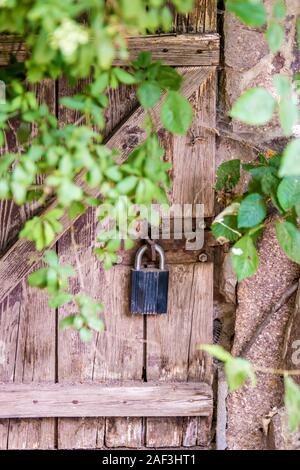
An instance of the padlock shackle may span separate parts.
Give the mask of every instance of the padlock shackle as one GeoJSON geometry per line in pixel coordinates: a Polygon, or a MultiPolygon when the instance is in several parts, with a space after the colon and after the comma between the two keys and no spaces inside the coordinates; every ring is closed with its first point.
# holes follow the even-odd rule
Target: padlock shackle
{"type": "MultiPolygon", "coordinates": [[[[141,269],[143,254],[147,251],[148,247],[147,245],[142,245],[138,250],[136,254],[134,266],[135,271],[136,270],[140,270],[141,269]]],[[[165,256],[163,248],[159,245],[155,243],[154,246],[155,250],[159,255],[159,260],[160,258],[159,265],[159,269],[161,270],[165,270],[165,256]]]]}

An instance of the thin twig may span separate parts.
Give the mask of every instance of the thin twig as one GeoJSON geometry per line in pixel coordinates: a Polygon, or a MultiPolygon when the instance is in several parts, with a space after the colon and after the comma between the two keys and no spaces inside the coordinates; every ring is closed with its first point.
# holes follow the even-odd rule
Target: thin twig
{"type": "Polygon", "coordinates": [[[258,366],[254,364],[253,367],[255,371],[267,374],[277,375],[286,376],[299,376],[300,374],[300,370],[295,369],[291,370],[279,369],[267,368],[259,366],[258,366]]]}
{"type": "Polygon", "coordinates": [[[292,284],[288,289],[286,289],[278,301],[274,304],[270,310],[263,318],[255,330],[252,334],[249,340],[244,345],[241,349],[239,355],[243,356],[247,354],[255,342],[269,322],[272,316],[279,310],[283,307],[291,297],[297,290],[298,286],[298,280],[292,284]]]}

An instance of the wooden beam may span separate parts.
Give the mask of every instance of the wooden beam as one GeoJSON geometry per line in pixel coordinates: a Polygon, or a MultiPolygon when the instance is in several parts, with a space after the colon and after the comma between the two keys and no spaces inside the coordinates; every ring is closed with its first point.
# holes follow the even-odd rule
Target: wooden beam
{"type": "MultiPolygon", "coordinates": [[[[33,243],[24,239],[18,239],[0,260],[0,303],[25,276],[29,274],[34,265],[41,259],[43,252],[38,252],[35,248],[33,243]]],[[[120,149],[122,153],[122,160],[125,160],[130,152],[137,144],[143,140],[145,136],[145,132],[141,127],[145,117],[145,112],[140,106],[133,113],[105,142],[108,146],[120,149]],[[131,127],[140,128],[140,132],[136,134],[135,141],[130,143],[128,137],[128,131],[131,127]]],[[[179,69],[183,76],[184,80],[181,91],[183,95],[189,98],[210,75],[211,71],[210,67],[196,68],[192,68],[179,69]]],[[[53,241],[52,246],[63,235],[79,217],[71,221],[66,212],[60,220],[63,226],[63,230],[53,241]]],[[[76,179],[76,184],[87,190],[92,197],[100,197],[100,188],[86,188],[85,184],[82,178],[83,174],[79,174],[76,179]]],[[[160,101],[153,109],[153,119],[157,122],[159,118],[160,101]]],[[[55,199],[46,210],[41,214],[44,214],[58,205],[55,199]]]]}
{"type": "Polygon", "coordinates": [[[33,384],[0,384],[0,419],[7,418],[76,417],[121,417],[172,416],[208,416],[212,409],[212,391],[210,386],[205,383],[168,383],[148,384],[131,382],[127,385],[83,384],[68,385],[62,384],[37,385],[33,384]]]}
{"type": "MultiPolygon", "coordinates": [[[[131,37],[127,38],[129,51],[129,60],[135,60],[140,52],[145,51],[151,51],[153,60],[160,60],[169,65],[178,66],[201,66],[218,65],[219,61],[219,35],[215,33],[207,34],[194,34],[172,35],[148,36],[131,37]]],[[[29,52],[25,44],[20,37],[9,35],[0,35],[0,66],[7,65],[10,54],[15,54],[18,61],[22,62],[29,56],[29,52]]],[[[128,60],[124,61],[119,59],[114,62],[115,65],[124,65],[128,64],[128,60]]]]}

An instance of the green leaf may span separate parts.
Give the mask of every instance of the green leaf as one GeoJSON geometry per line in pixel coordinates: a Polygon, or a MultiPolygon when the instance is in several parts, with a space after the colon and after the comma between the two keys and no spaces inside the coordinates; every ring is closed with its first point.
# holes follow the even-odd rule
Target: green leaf
{"type": "Polygon", "coordinates": [[[217,222],[213,223],[211,227],[212,232],[216,240],[220,243],[225,243],[229,241],[235,241],[240,238],[241,234],[237,229],[237,216],[227,215],[222,219],[217,222]]]}
{"type": "Polygon", "coordinates": [[[285,76],[280,74],[276,74],[273,78],[273,84],[276,90],[279,95],[279,101],[278,105],[279,117],[282,129],[287,136],[291,135],[293,131],[293,127],[297,124],[299,116],[299,112],[298,108],[297,97],[294,92],[291,84],[289,79],[285,76]]]}
{"type": "Polygon", "coordinates": [[[279,115],[280,123],[285,135],[288,136],[292,135],[293,131],[293,127],[297,124],[299,116],[299,112],[298,108],[297,103],[292,96],[288,97],[288,96],[281,99],[279,103],[279,115]]]}
{"type": "Polygon", "coordinates": [[[17,131],[17,138],[19,143],[22,144],[26,143],[31,133],[31,125],[25,122],[21,122],[19,127],[17,131]]]}
{"type": "Polygon", "coordinates": [[[84,205],[79,201],[73,201],[70,206],[68,210],[68,215],[69,219],[73,220],[74,219],[79,215],[83,214],[84,213],[86,209],[84,205]]]}
{"type": "Polygon", "coordinates": [[[12,154],[5,154],[0,157],[0,175],[1,175],[7,172],[11,164],[12,164],[16,157],[16,155],[12,154]]]}
{"type": "Polygon", "coordinates": [[[144,52],[140,52],[138,56],[136,61],[133,62],[134,67],[137,68],[146,68],[150,66],[152,58],[151,57],[151,53],[147,51],[142,51],[144,52]]]}
{"type": "Polygon", "coordinates": [[[253,227],[262,222],[266,216],[267,211],[266,206],[264,199],[259,193],[254,193],[247,196],[242,200],[239,211],[238,216],[238,226],[239,228],[243,227],[248,228],[253,227]]]}
{"type": "Polygon", "coordinates": [[[138,181],[138,177],[133,175],[126,177],[117,184],[116,189],[117,190],[119,194],[127,194],[133,191],[138,181]]]}
{"type": "Polygon", "coordinates": [[[278,0],[274,2],[272,14],[274,18],[278,19],[282,19],[284,18],[286,13],[285,2],[284,0],[278,0]]]}
{"type": "Polygon", "coordinates": [[[220,345],[202,344],[201,344],[199,348],[199,349],[204,351],[208,353],[220,361],[225,362],[232,359],[232,355],[221,346],[220,345]]]}
{"type": "Polygon", "coordinates": [[[291,94],[291,84],[289,79],[287,76],[280,74],[275,74],[272,79],[274,87],[279,95],[279,96],[283,97],[291,94]]]}
{"type": "Polygon", "coordinates": [[[162,106],[160,115],[162,123],[167,130],[175,134],[184,135],[187,131],[192,123],[193,115],[193,111],[191,106],[187,99],[181,95],[177,92],[170,90],[162,106]]]}
{"type": "Polygon", "coordinates": [[[104,323],[102,319],[96,316],[93,316],[89,318],[88,322],[88,326],[94,330],[98,332],[100,332],[104,331],[105,327],[104,323]]]}
{"type": "Polygon", "coordinates": [[[28,284],[33,287],[41,288],[45,288],[47,285],[47,268],[42,268],[32,273],[28,276],[28,284]]]}
{"type": "Polygon", "coordinates": [[[179,90],[182,82],[183,78],[174,68],[167,66],[161,66],[159,70],[159,74],[157,78],[157,80],[161,88],[166,89],[177,91],[179,90]]]}
{"type": "Polygon", "coordinates": [[[47,250],[44,254],[43,259],[49,266],[53,267],[57,267],[59,263],[59,259],[57,253],[53,250],[47,250]]]}
{"type": "Polygon", "coordinates": [[[300,176],[295,176],[293,177],[285,177],[281,182],[278,187],[277,193],[279,202],[282,208],[286,211],[296,205],[300,203],[300,176]]]}
{"type": "Polygon", "coordinates": [[[300,425],[300,390],[299,386],[295,383],[291,377],[285,375],[284,381],[285,391],[284,400],[287,413],[288,417],[288,423],[290,432],[296,432],[300,425]]]}
{"type": "Polygon", "coordinates": [[[257,269],[259,264],[259,260],[257,252],[251,237],[248,235],[244,235],[232,248],[231,253],[231,257],[233,268],[237,276],[239,282],[246,278],[251,276],[255,273],[257,269]]]}
{"type": "Polygon", "coordinates": [[[173,0],[173,3],[176,7],[179,13],[189,13],[192,9],[194,2],[194,0],[173,0]]]}
{"type": "Polygon", "coordinates": [[[71,315],[64,317],[59,323],[60,328],[63,329],[73,326],[75,316],[74,315],[71,315]]]}
{"type": "Polygon", "coordinates": [[[276,223],[276,232],[277,238],[281,247],[289,259],[296,262],[296,263],[300,264],[300,231],[295,225],[290,222],[284,221],[286,222],[276,223]]]}
{"type": "Polygon", "coordinates": [[[69,301],[73,300],[73,295],[69,293],[65,292],[61,292],[59,293],[54,295],[50,298],[49,299],[48,303],[51,308],[56,308],[60,307],[66,303],[71,302],[69,301]]]}
{"type": "Polygon", "coordinates": [[[92,337],[92,332],[89,328],[85,327],[82,327],[79,331],[80,338],[83,342],[87,342],[91,341],[92,337]]]}
{"type": "Polygon", "coordinates": [[[160,97],[161,93],[161,90],[159,86],[154,82],[146,81],[138,87],[137,92],[138,98],[142,106],[146,109],[152,108],[158,101],[160,97]]]}
{"type": "Polygon", "coordinates": [[[246,381],[248,379],[250,379],[252,386],[255,386],[256,380],[255,373],[252,364],[248,361],[242,358],[232,358],[226,362],[224,368],[225,373],[228,384],[230,391],[236,390],[242,386],[246,381]]]}
{"type": "Polygon", "coordinates": [[[281,166],[279,172],[279,176],[283,177],[284,176],[296,176],[300,175],[300,138],[297,138],[288,143],[284,151],[281,166]]]}
{"type": "Polygon", "coordinates": [[[241,21],[250,26],[257,27],[263,26],[266,22],[267,18],[267,13],[265,8],[261,0],[226,0],[226,8],[231,12],[235,14],[241,21]]]}
{"type": "Polygon", "coordinates": [[[231,392],[237,389],[245,383],[247,379],[250,379],[253,387],[256,383],[256,378],[255,374],[254,369],[250,362],[244,359],[234,357],[222,347],[218,345],[214,345],[204,344],[205,345],[200,345],[199,349],[206,351],[214,357],[221,361],[225,363],[224,369],[229,387],[231,392]]]}
{"type": "Polygon", "coordinates": [[[226,190],[230,190],[236,186],[239,181],[240,177],[240,159],[234,159],[222,163],[217,170],[217,177],[216,190],[219,191],[223,189],[226,190]]]}
{"type": "Polygon", "coordinates": [[[265,34],[267,42],[271,51],[273,54],[277,53],[280,49],[283,43],[284,39],[284,30],[282,26],[278,23],[274,21],[269,25],[269,26],[265,34]]]}
{"type": "Polygon", "coordinates": [[[234,104],[230,113],[231,117],[235,118],[250,125],[260,125],[265,124],[271,120],[276,102],[272,95],[264,88],[257,87],[247,90],[240,96],[234,104]]]}
{"type": "Polygon", "coordinates": [[[125,70],[120,68],[115,68],[114,67],[113,72],[119,81],[124,84],[131,85],[136,83],[136,81],[135,77],[125,70]]]}

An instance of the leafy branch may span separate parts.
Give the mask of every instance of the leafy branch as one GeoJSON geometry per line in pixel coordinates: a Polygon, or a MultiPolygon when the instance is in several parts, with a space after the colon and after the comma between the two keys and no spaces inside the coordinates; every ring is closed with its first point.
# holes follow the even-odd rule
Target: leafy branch
{"type": "MultiPolygon", "coordinates": [[[[71,220],[84,213],[88,207],[111,206],[110,219],[120,212],[130,214],[131,226],[142,217],[134,208],[140,204],[149,205],[153,202],[166,202],[170,183],[168,172],[171,165],[163,160],[164,152],[160,145],[155,126],[151,118],[151,110],[161,99],[160,116],[162,126],[170,132],[181,135],[186,133],[192,121],[192,109],[187,99],[180,94],[182,79],[176,70],[159,62],[153,62],[150,53],[142,52],[134,62],[129,61],[127,37],[160,30],[170,31],[172,23],[171,7],[181,13],[186,13],[192,8],[193,0],[123,0],[117,1],[67,0],[62,3],[57,0],[32,0],[20,3],[15,0],[2,0],[0,12],[0,32],[18,35],[26,44],[30,54],[25,63],[18,63],[13,54],[8,66],[0,70],[0,80],[5,81],[7,102],[0,105],[0,146],[5,142],[5,132],[9,130],[11,120],[18,120],[17,140],[19,152],[5,152],[0,159],[0,199],[10,199],[20,206],[35,200],[40,206],[55,196],[58,205],[44,215],[38,215],[26,222],[19,235],[34,242],[37,250],[43,250],[51,244],[62,230],[61,217],[66,212],[71,220]],[[123,165],[118,164],[119,151],[104,146],[105,112],[109,103],[107,92],[109,88],[117,89],[121,85],[134,86],[140,104],[146,112],[145,127],[147,138],[133,150],[123,165]],[[40,104],[35,95],[27,86],[48,78],[55,79],[63,75],[73,86],[80,79],[89,79],[89,83],[77,95],[60,97],[60,105],[80,114],[76,122],[60,127],[56,116],[50,112],[46,104],[40,104]],[[91,197],[89,190],[97,187],[102,196],[100,200],[91,197]],[[126,63],[126,68],[114,67],[116,58],[126,63]],[[41,174],[43,178],[42,183],[36,183],[41,174]]],[[[49,304],[55,309],[69,302],[74,305],[74,314],[65,318],[61,325],[75,327],[84,341],[90,339],[92,330],[101,331],[104,325],[97,315],[103,306],[84,294],[72,295],[68,290],[68,278],[75,274],[70,267],[61,266],[55,252],[47,251],[43,259],[47,265],[29,276],[30,285],[49,290],[49,304]]],[[[117,261],[119,247],[132,248],[133,242],[127,229],[118,225],[111,230],[104,230],[98,236],[96,254],[107,270],[117,261]]],[[[100,212],[99,221],[104,225],[108,215],[100,212]]]]}
{"type": "Polygon", "coordinates": [[[227,351],[219,345],[201,345],[200,349],[210,354],[217,359],[224,363],[224,370],[230,391],[236,391],[248,381],[250,381],[251,386],[256,386],[256,372],[260,373],[284,376],[284,382],[285,392],[284,399],[289,421],[289,428],[291,432],[296,432],[300,424],[300,389],[291,377],[292,376],[300,376],[300,370],[291,370],[267,368],[254,364],[243,358],[233,356],[227,351]]]}

